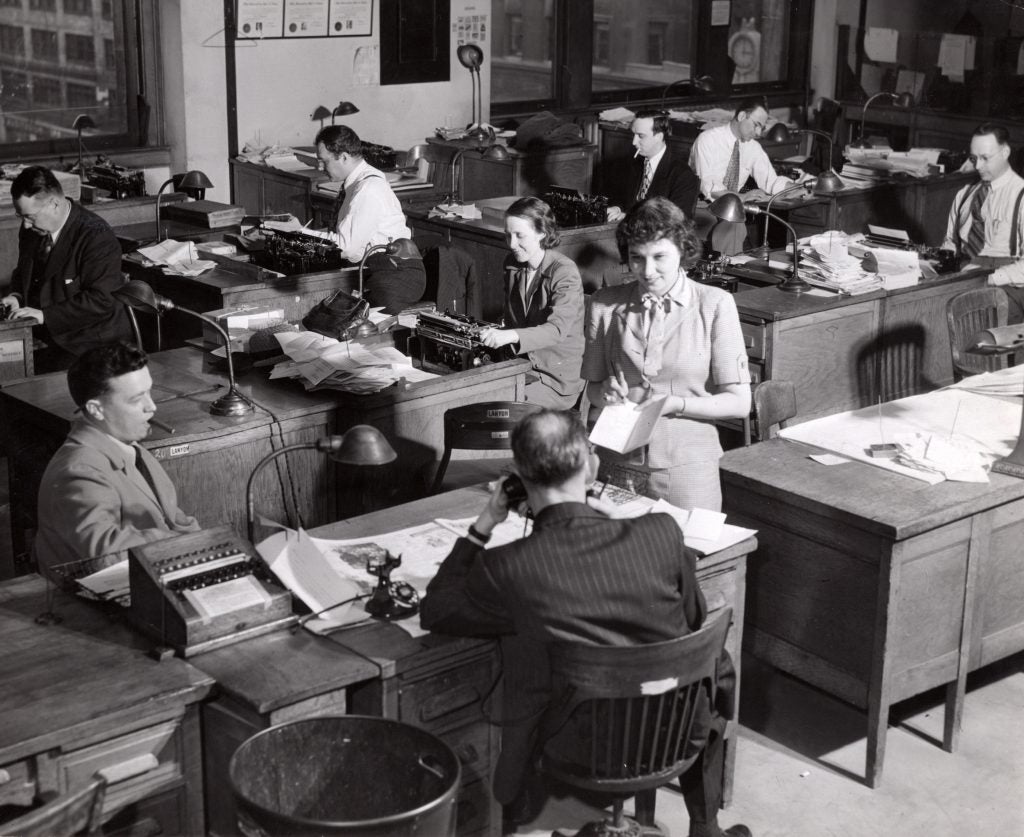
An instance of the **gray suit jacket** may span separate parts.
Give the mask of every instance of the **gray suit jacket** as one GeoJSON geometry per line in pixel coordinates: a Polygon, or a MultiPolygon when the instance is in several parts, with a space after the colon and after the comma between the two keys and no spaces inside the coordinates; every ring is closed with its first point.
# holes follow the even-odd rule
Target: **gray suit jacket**
{"type": "Polygon", "coordinates": [[[143,448],[142,455],[155,485],[156,494],[135,468],[134,461],[111,437],[80,419],[75,422],[65,442],[54,455],[45,471],[40,484],[38,507],[38,530],[33,551],[41,572],[60,564],[117,553],[133,546],[200,529],[197,519],[183,513],[178,506],[175,488],[157,460],[143,448]]]}

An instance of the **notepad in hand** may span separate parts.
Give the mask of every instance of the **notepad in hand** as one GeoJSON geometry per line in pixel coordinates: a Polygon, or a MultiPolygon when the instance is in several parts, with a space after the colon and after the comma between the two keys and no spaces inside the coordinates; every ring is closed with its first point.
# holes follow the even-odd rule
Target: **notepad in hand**
{"type": "Polygon", "coordinates": [[[618,453],[627,453],[649,443],[667,396],[650,399],[640,404],[628,403],[613,405],[603,408],[590,435],[590,442],[618,453]]]}

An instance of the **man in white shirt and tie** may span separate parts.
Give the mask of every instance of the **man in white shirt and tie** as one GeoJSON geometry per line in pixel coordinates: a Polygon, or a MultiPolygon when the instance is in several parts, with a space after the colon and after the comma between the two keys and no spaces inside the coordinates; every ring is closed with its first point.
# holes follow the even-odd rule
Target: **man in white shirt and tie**
{"type": "Polygon", "coordinates": [[[942,247],[956,252],[964,263],[993,269],[987,284],[1004,287],[1009,301],[1009,324],[1024,322],[1024,208],[1024,180],[1014,172],[1010,164],[1011,151],[1007,129],[1001,125],[986,123],[975,129],[970,144],[970,161],[979,176],[979,182],[970,184],[959,190],[950,209],[945,240],[942,247]]]}
{"type": "Polygon", "coordinates": [[[175,488],[157,460],[138,443],[150,433],[150,423],[156,408],[151,396],[152,381],[144,352],[121,342],[89,349],[74,361],[67,374],[69,390],[79,412],[63,445],[55,452],[40,482],[38,502],[38,530],[33,549],[40,571],[47,573],[60,564],[122,553],[130,547],[201,529],[197,521],[179,509],[175,488]]]}

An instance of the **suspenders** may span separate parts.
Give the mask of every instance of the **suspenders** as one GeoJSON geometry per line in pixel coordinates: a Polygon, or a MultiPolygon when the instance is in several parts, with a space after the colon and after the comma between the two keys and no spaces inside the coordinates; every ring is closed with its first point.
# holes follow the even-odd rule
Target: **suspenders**
{"type": "MultiPolygon", "coordinates": [[[[1012,257],[1017,260],[1022,257],[1021,248],[1020,219],[1021,207],[1024,200],[1024,186],[1017,193],[1012,216],[1011,236],[1009,249],[1012,257]]],[[[981,184],[979,183],[965,193],[955,211],[956,222],[954,230],[955,234],[955,242],[958,255],[961,251],[963,243],[961,231],[964,221],[962,214],[965,206],[969,206],[974,194],[981,184]]]]}

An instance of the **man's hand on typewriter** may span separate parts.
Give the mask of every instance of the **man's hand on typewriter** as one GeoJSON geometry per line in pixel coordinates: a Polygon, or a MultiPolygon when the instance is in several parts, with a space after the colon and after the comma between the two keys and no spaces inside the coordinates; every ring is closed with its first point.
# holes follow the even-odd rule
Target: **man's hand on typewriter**
{"type": "Polygon", "coordinates": [[[606,222],[611,223],[621,221],[625,216],[623,210],[617,206],[609,206],[606,211],[606,222]]]}
{"type": "Polygon", "coordinates": [[[492,327],[481,330],[479,338],[482,344],[488,348],[499,348],[506,345],[514,344],[519,342],[519,336],[517,331],[513,329],[498,329],[492,327]]]}
{"type": "Polygon", "coordinates": [[[11,319],[31,319],[40,325],[44,323],[44,316],[43,311],[37,308],[23,306],[17,310],[12,312],[11,319]]]}

